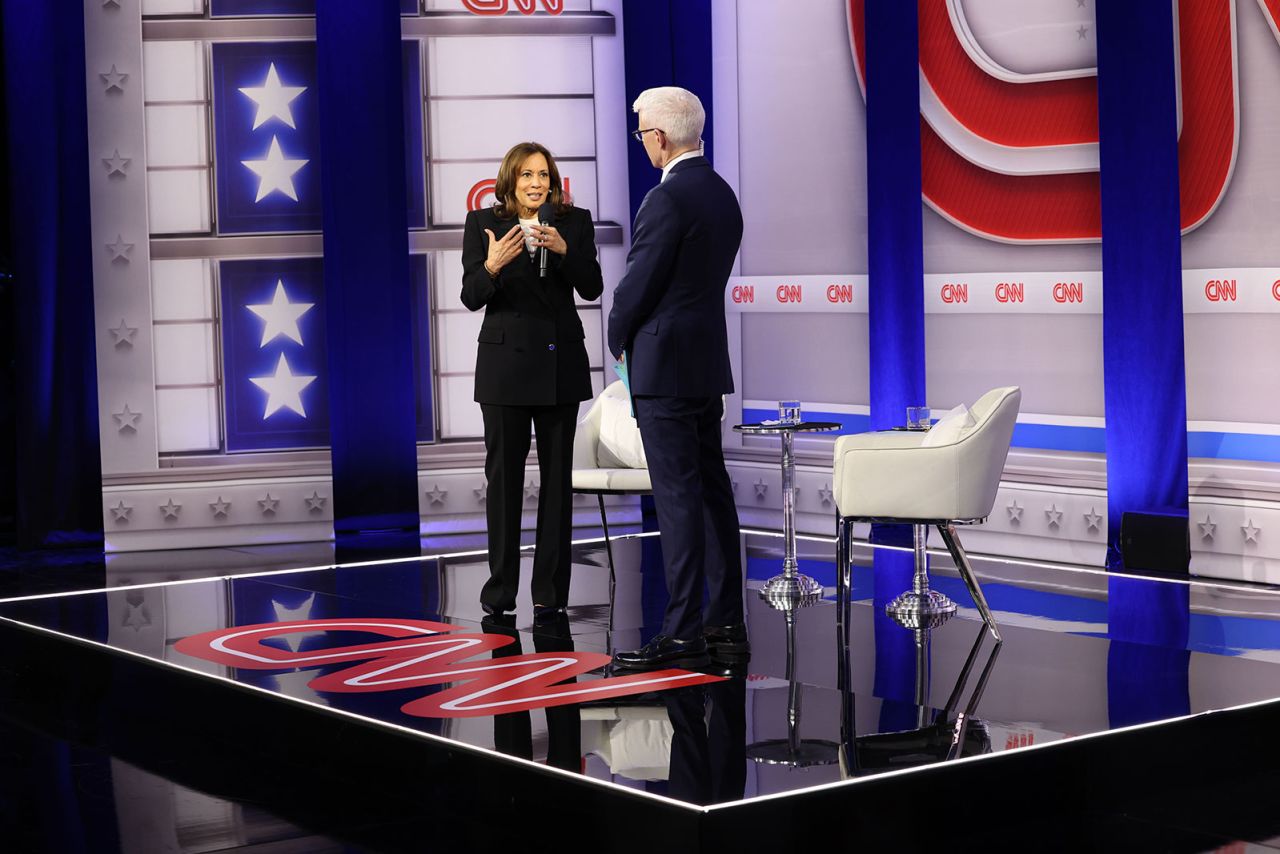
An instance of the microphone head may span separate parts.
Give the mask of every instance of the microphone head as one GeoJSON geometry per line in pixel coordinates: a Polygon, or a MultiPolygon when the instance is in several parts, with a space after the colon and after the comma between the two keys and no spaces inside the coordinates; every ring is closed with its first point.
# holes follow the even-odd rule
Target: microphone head
{"type": "Polygon", "coordinates": [[[543,224],[548,224],[555,220],[555,207],[554,203],[546,202],[539,207],[538,212],[538,221],[543,224]]]}

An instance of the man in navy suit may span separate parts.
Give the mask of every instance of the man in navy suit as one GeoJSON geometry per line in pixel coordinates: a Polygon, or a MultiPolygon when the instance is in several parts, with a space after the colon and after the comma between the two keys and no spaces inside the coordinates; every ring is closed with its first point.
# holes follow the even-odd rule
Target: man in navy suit
{"type": "Polygon", "coordinates": [[[663,87],[644,91],[633,104],[639,127],[633,134],[644,146],[653,166],[663,170],[662,182],[647,194],[636,216],[626,273],[615,289],[608,325],[609,350],[628,367],[631,391],[650,473],[661,536],[669,601],[660,633],[639,650],[616,653],[615,665],[635,669],[705,661],[708,653],[745,654],[748,649],[743,613],[739,523],[721,447],[722,396],[734,390],[727,341],[723,292],[742,238],[741,210],[733,191],[700,153],[705,113],[698,98],[683,88],[663,87]],[[702,611],[704,583],[710,596],[705,616],[702,611]]]}

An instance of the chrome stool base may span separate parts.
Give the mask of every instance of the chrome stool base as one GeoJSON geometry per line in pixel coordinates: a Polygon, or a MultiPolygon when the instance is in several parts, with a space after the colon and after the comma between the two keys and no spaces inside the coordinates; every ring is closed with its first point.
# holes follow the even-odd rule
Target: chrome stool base
{"type": "Polygon", "coordinates": [[[786,610],[814,605],[822,599],[823,587],[813,578],[799,573],[789,574],[784,572],[769,579],[759,590],[759,596],[772,607],[779,610],[786,610]]]}
{"type": "Polygon", "coordinates": [[[920,593],[908,591],[901,594],[885,606],[885,613],[905,628],[918,629],[927,629],[936,628],[947,622],[957,611],[957,604],[939,591],[926,590],[920,593]]]}

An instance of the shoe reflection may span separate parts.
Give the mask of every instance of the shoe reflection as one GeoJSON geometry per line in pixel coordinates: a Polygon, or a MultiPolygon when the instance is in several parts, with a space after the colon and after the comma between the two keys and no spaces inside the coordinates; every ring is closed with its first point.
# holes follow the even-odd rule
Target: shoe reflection
{"type": "MultiPolygon", "coordinates": [[[[578,705],[569,704],[545,708],[548,732],[546,765],[578,773],[582,771],[581,730],[578,705]]],[[[494,715],[494,746],[499,752],[529,760],[534,760],[531,716],[528,710],[494,715]]],[[[556,612],[539,616],[535,621],[532,633],[535,652],[542,653],[575,651],[566,613],[556,612]]],[[[522,655],[521,633],[515,628],[515,614],[494,614],[485,616],[481,624],[485,633],[507,635],[514,642],[492,652],[493,659],[522,655]]]]}

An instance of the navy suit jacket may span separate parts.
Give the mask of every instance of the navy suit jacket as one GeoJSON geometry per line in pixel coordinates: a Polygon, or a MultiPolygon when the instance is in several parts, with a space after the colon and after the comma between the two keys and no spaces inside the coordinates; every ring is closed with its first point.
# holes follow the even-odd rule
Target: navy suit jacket
{"type": "Polygon", "coordinates": [[[518,406],[540,406],[573,403],[593,397],[583,328],[574,299],[575,292],[584,300],[598,299],[604,287],[594,241],[594,228],[590,211],[571,206],[558,215],[553,223],[568,244],[565,257],[548,252],[548,276],[540,279],[538,268],[527,252],[522,252],[492,279],[484,269],[488,246],[487,228],[500,240],[517,222],[516,218],[499,219],[492,208],[468,212],[464,226],[462,303],[470,310],[486,309],[478,340],[474,399],[479,403],[518,406]]]}
{"type": "Polygon", "coordinates": [[[617,358],[625,349],[632,394],[671,397],[711,397],[734,391],[727,341],[724,292],[741,240],[743,225],[739,204],[730,186],[713,170],[705,157],[692,157],[673,166],[666,179],[647,194],[636,215],[626,273],[615,289],[608,325],[608,348],[617,358]]]}

